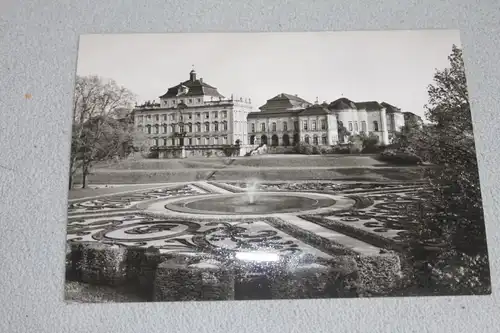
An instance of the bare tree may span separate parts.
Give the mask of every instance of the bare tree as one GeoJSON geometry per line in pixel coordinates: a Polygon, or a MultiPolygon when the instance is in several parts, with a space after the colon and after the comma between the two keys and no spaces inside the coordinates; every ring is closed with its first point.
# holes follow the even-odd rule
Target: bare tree
{"type": "Polygon", "coordinates": [[[126,88],[119,86],[112,80],[105,80],[97,76],[89,76],[85,77],[77,76],[75,84],[75,89],[73,105],[73,122],[72,145],[70,163],[70,174],[69,187],[72,188],[74,177],[78,169],[82,169],[82,186],[86,188],[86,177],[91,167],[95,162],[111,158],[116,154],[118,147],[123,148],[123,140],[130,140],[129,136],[125,135],[126,131],[124,124],[116,120],[116,113],[124,108],[131,109],[135,98],[134,94],[126,88]],[[107,144],[104,143],[109,140],[107,144]]]}

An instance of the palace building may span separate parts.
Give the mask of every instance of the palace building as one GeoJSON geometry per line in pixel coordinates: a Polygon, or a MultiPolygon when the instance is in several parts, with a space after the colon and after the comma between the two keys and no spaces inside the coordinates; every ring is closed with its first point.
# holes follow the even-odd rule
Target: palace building
{"type": "Polygon", "coordinates": [[[389,144],[392,133],[399,130],[404,124],[404,116],[400,109],[384,102],[380,103],[372,101],[368,102],[354,102],[346,98],[340,98],[329,104],[325,102],[321,104],[309,102],[295,95],[282,93],[268,100],[266,104],[260,107],[260,112],[253,112],[248,115],[248,122],[249,144],[266,144],[272,146],[290,146],[299,142],[303,142],[316,145],[330,146],[346,142],[347,138],[343,131],[339,131],[342,127],[352,135],[359,134],[374,135],[378,137],[380,143],[385,145],[389,144]]]}
{"type": "Polygon", "coordinates": [[[290,147],[299,142],[322,146],[329,146],[346,143],[349,135],[363,134],[378,136],[380,144],[389,145],[391,136],[405,124],[405,114],[398,108],[385,102],[380,103],[375,101],[361,102],[354,102],[346,98],[340,98],[330,103],[311,103],[295,95],[282,93],[268,100],[258,111],[253,112],[250,98],[224,97],[217,89],[197,77],[196,73],[193,69],[189,74],[189,79],[169,88],[166,93],[159,97],[159,102],[148,102],[134,109],[133,116],[136,129],[144,133],[160,158],[169,157],[207,156],[220,155],[228,147],[238,148],[238,154],[242,155],[260,145],[290,147]]]}
{"type": "Polygon", "coordinates": [[[188,155],[201,155],[215,147],[231,146],[247,142],[247,115],[252,111],[251,100],[247,98],[224,97],[216,88],[204,82],[202,78],[197,78],[196,72],[192,70],[189,74],[189,79],[169,88],[165,94],[159,97],[159,103],[149,102],[134,109],[134,122],[138,130],[144,132],[150,141],[151,146],[156,147],[159,151],[160,157],[178,156],[174,152],[180,147],[188,148],[188,155]]]}

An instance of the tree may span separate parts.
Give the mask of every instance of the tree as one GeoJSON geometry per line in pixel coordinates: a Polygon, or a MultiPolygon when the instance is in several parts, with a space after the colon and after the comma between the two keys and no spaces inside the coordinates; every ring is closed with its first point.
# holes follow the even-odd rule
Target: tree
{"type": "Polygon", "coordinates": [[[89,76],[85,77],[77,76],[76,78],[73,105],[73,126],[70,165],[69,187],[72,188],[74,176],[78,170],[82,169],[82,186],[86,188],[86,178],[92,165],[96,162],[108,159],[117,154],[118,150],[123,148],[124,141],[131,141],[130,137],[124,134],[128,131],[128,126],[123,122],[116,120],[118,113],[124,109],[131,109],[134,101],[134,94],[127,89],[119,86],[112,80],[105,80],[97,76],[89,76]]]}
{"type": "MultiPolygon", "coordinates": [[[[412,126],[403,129],[396,142],[401,148],[410,150],[437,167],[426,169],[431,185],[430,197],[421,205],[418,228],[413,235],[420,244],[441,243],[441,251],[431,261],[426,254],[419,256],[433,262],[428,264],[438,273],[441,286],[450,290],[470,293],[472,286],[481,292],[490,288],[485,230],[476,153],[470,107],[467,89],[465,71],[461,49],[453,45],[449,58],[450,68],[435,71],[433,84],[428,87],[429,101],[426,107],[426,116],[430,123],[419,128],[412,126]]],[[[427,248],[413,244],[414,256],[418,258],[417,252],[427,248]]]]}

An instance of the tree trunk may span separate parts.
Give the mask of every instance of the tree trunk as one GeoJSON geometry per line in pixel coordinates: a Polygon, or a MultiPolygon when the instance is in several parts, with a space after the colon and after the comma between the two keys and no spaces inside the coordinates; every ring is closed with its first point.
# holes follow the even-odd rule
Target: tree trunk
{"type": "Polygon", "coordinates": [[[87,188],[87,182],[88,168],[85,166],[84,165],[82,172],[82,188],[87,188]]]}

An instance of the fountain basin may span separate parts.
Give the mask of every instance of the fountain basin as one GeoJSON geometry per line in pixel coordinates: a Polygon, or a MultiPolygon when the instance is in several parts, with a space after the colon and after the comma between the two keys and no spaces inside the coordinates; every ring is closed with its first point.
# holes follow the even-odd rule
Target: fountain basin
{"type": "MultiPolygon", "coordinates": [[[[331,197],[320,194],[309,193],[258,192],[251,200],[246,193],[217,194],[183,198],[175,200],[170,200],[162,204],[164,210],[193,214],[218,215],[262,215],[286,213],[314,210],[335,205],[337,201],[331,197]]],[[[160,203],[157,203],[153,206],[149,206],[154,210],[158,211],[160,203]]]]}

